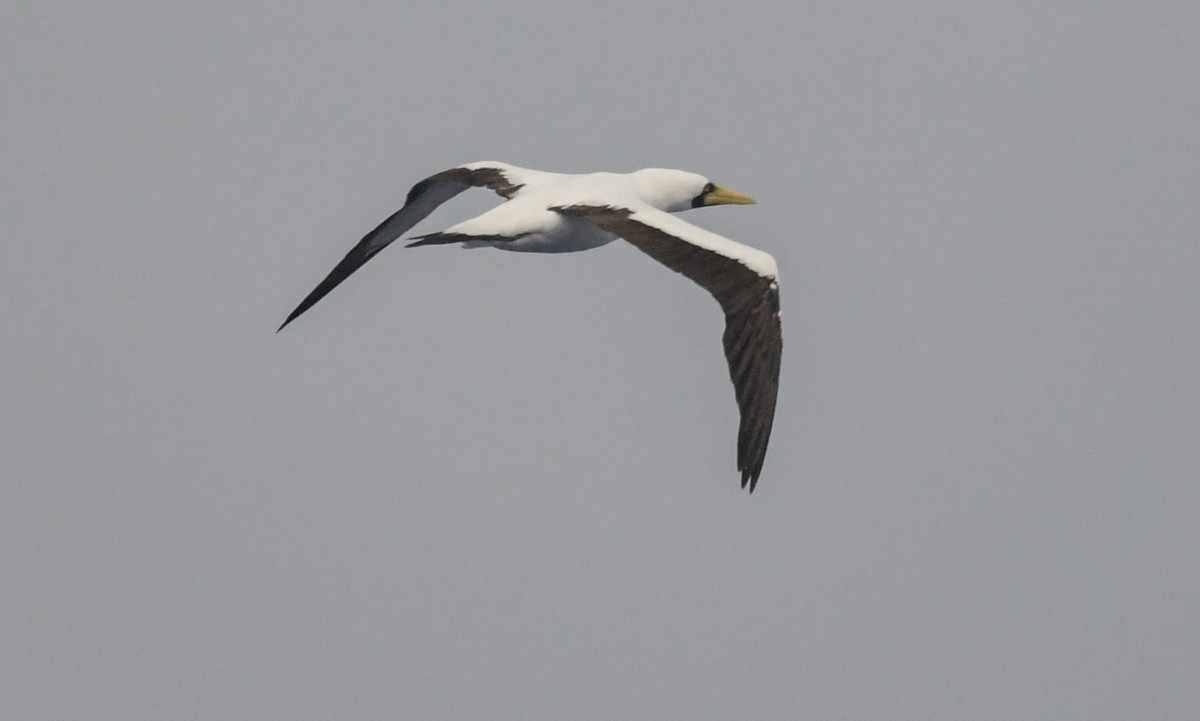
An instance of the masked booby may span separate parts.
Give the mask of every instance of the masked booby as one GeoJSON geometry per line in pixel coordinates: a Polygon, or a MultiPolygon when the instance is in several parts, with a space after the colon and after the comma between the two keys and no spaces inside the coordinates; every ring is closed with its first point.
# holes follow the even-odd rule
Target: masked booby
{"type": "Polygon", "coordinates": [[[704,206],[755,203],[751,197],[716,185],[702,176],[685,171],[653,168],[629,173],[560,174],[526,169],[499,162],[477,162],[445,170],[418,182],[408,193],[403,207],[362,238],[282,323],[280,331],[373,257],[447,201],[470,187],[489,188],[508,202],[442,231],[416,237],[406,247],[462,243],[465,248],[490,247],[513,251],[552,253],[588,250],[622,238],[661,263],[699,284],[714,296],[725,313],[724,349],[740,412],[737,461],[742,487],[753,492],[763,465],[775,411],[782,346],[776,262],[770,255],[687,223],[671,213],[704,206]]]}

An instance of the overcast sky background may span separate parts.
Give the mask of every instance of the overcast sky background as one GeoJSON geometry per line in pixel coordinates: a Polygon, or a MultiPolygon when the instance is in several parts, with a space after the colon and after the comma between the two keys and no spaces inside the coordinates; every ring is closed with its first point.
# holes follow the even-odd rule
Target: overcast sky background
{"type": "MultiPolygon", "coordinates": [[[[0,717],[7,719],[1065,719],[1200,719],[1200,5],[1181,2],[854,3],[830,2],[253,3],[7,2],[0,14],[0,240],[0,717]],[[760,205],[689,211],[687,220],[774,254],[781,265],[785,355],[775,432],[757,493],[739,491],[735,462],[736,409],[721,350],[722,317],[711,297],[626,244],[557,257],[393,246],[279,336],[273,329],[361,236],[398,207],[414,181],[456,164],[488,158],[559,172],[680,166],[757,197],[760,205]]],[[[480,192],[447,204],[416,231],[435,232],[497,202],[480,192]]]]}

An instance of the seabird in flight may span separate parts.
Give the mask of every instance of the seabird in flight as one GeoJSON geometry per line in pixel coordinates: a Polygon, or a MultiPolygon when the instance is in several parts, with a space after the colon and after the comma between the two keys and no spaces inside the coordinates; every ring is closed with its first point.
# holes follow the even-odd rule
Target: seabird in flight
{"type": "Polygon", "coordinates": [[[362,238],[285,320],[280,331],[383,249],[414,227],[443,203],[470,187],[488,187],[508,201],[442,232],[418,236],[407,247],[461,243],[464,248],[491,247],[514,251],[555,253],[592,249],[621,237],[667,267],[693,280],[716,297],[725,314],[724,349],[740,412],[737,461],[742,487],[754,491],[763,464],[774,417],[782,347],[776,262],[770,255],[689,224],[671,213],[704,206],[755,203],[749,196],[715,185],[702,176],[684,171],[652,168],[629,173],[559,174],[526,169],[498,162],[477,162],[446,170],[420,181],[409,192],[403,207],[362,238]]]}

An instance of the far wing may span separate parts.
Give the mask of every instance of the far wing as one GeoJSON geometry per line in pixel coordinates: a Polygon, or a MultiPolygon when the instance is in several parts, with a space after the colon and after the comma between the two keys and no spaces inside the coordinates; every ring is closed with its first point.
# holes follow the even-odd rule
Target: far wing
{"type": "Polygon", "coordinates": [[[620,236],[661,263],[701,285],[717,299],[725,313],[724,349],[740,412],[738,444],[738,469],[742,475],[742,487],[754,490],[764,461],[775,412],[782,347],[777,271],[773,258],[769,255],[700,228],[667,213],[650,208],[631,209],[604,205],[574,205],[552,208],[558,212],[588,220],[599,227],[620,236]]]}
{"type": "Polygon", "coordinates": [[[279,328],[281,330],[311,307],[375,255],[432,213],[437,207],[470,187],[487,187],[507,199],[521,189],[530,178],[544,174],[501,163],[484,162],[448,169],[418,182],[409,192],[403,207],[362,238],[287,318],[279,328]]]}

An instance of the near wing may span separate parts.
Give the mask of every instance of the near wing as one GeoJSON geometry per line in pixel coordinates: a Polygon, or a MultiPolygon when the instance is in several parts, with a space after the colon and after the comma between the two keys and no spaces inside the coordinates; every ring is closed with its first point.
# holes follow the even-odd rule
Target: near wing
{"type": "Polygon", "coordinates": [[[667,213],[649,208],[630,209],[596,204],[552,208],[558,212],[582,218],[621,237],[666,266],[700,284],[717,299],[725,313],[724,347],[740,413],[738,444],[738,468],[742,475],[742,487],[753,492],[762,468],[771,431],[777,395],[782,345],[776,264],[769,255],[697,227],[667,213]]]}
{"type": "Polygon", "coordinates": [[[525,174],[532,175],[536,173],[500,163],[475,163],[440,172],[417,183],[408,193],[404,206],[361,239],[307,297],[302,301],[277,330],[281,330],[316,303],[371,258],[429,215],[439,206],[470,187],[487,187],[507,199],[523,187],[525,174]]]}

